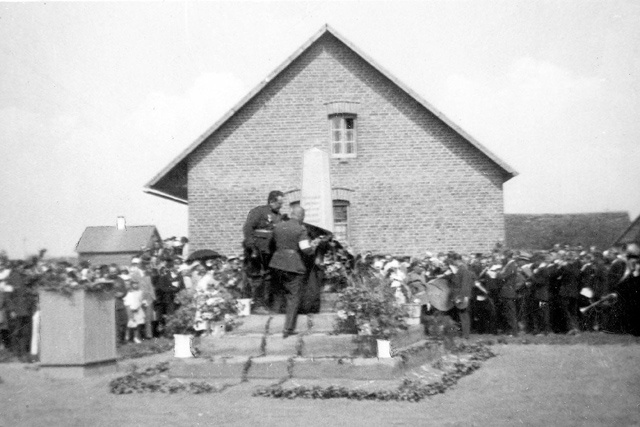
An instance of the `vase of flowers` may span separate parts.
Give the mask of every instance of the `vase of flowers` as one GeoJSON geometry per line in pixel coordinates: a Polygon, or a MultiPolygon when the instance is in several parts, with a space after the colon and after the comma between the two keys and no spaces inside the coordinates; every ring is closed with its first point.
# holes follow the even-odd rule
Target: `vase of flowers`
{"type": "Polygon", "coordinates": [[[205,321],[212,325],[220,324],[224,325],[223,331],[228,330],[227,325],[232,325],[234,318],[238,313],[238,302],[232,295],[223,288],[219,289],[203,290],[196,291],[194,298],[196,313],[196,319],[199,321],[205,321]]]}
{"type": "Polygon", "coordinates": [[[357,271],[350,276],[349,286],[339,293],[337,304],[338,310],[335,331],[339,333],[350,333],[354,325],[360,340],[364,343],[378,343],[372,340],[388,341],[382,344],[382,354],[387,355],[389,351],[384,352],[385,347],[390,350],[389,340],[401,330],[407,329],[403,310],[396,300],[395,291],[384,278],[357,271]]]}
{"type": "Polygon", "coordinates": [[[193,307],[187,304],[179,307],[173,314],[167,316],[165,327],[165,332],[174,337],[174,357],[187,358],[194,357],[195,353],[193,347],[193,339],[196,332],[195,323],[195,311],[193,307]]]}

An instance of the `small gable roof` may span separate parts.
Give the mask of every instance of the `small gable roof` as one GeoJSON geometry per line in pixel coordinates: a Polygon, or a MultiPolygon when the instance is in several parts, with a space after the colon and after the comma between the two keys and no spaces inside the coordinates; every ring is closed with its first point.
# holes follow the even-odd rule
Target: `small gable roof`
{"type": "Polygon", "coordinates": [[[312,45],[325,34],[331,34],[363,59],[375,69],[387,78],[451,128],[501,168],[507,177],[505,181],[517,175],[517,171],[511,167],[451,120],[363,52],[328,25],[324,25],[321,29],[289,57],[257,86],[221,118],[208,129],[162,170],[150,181],[144,187],[145,192],[184,204],[188,204],[187,187],[187,158],[196,148],[206,140],[247,103],[265,88],[268,83],[276,77],[287,67],[312,45]]]}
{"type": "Polygon", "coordinates": [[[136,252],[140,251],[142,247],[149,245],[151,238],[156,235],[158,240],[160,238],[159,234],[155,226],[129,226],[122,230],[117,229],[115,226],[90,226],[85,229],[76,247],[76,253],[107,253],[130,252],[136,252]]]}

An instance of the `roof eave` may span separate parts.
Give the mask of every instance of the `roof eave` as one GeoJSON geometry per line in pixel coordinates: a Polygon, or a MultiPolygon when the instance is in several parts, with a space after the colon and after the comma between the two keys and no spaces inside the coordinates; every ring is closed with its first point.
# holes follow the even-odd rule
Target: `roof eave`
{"type": "Polygon", "coordinates": [[[143,192],[162,198],[186,205],[188,205],[188,200],[182,199],[184,198],[177,197],[168,193],[164,192],[151,188],[148,185],[143,188],[143,192]]]}
{"type": "Polygon", "coordinates": [[[517,171],[494,154],[457,125],[441,112],[389,72],[330,26],[326,24],[301,46],[223,116],[211,126],[145,185],[145,192],[170,199],[187,205],[187,201],[157,190],[153,188],[157,185],[159,181],[181,162],[187,158],[197,147],[214,133],[242,108],[274,78],[300,56],[303,52],[323,35],[328,32],[338,39],[406,93],[468,141],[504,170],[506,175],[505,181],[518,175],[517,171]],[[150,193],[155,191],[161,194],[150,193]]]}
{"type": "Polygon", "coordinates": [[[355,52],[378,71],[413,98],[447,125],[477,148],[490,159],[505,171],[509,179],[518,175],[518,173],[515,169],[499,158],[483,145],[456,124],[440,111],[405,84],[352,43],[341,35],[334,29],[327,25],[326,29],[333,35],[355,52]]]}

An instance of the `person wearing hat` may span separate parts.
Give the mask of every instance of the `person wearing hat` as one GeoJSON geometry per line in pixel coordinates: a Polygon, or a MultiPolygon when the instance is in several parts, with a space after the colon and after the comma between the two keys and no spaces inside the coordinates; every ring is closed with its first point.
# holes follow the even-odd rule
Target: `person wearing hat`
{"type": "Polygon", "coordinates": [[[148,257],[141,257],[143,258],[134,257],[131,262],[131,265],[129,269],[132,280],[135,280],[138,284],[139,288],[142,292],[143,298],[147,303],[144,307],[145,316],[144,317],[144,337],[151,340],[156,334],[154,332],[154,305],[156,298],[155,290],[152,279],[148,270],[148,257]]]}
{"type": "Polygon", "coordinates": [[[124,298],[127,293],[127,288],[125,283],[120,274],[119,267],[115,264],[110,264],[107,279],[113,282],[115,309],[116,340],[118,344],[122,344],[126,342],[125,338],[127,329],[128,317],[127,311],[124,302],[124,298]]]}
{"type": "Polygon", "coordinates": [[[243,244],[245,259],[245,269],[253,300],[254,310],[257,314],[268,314],[268,310],[271,304],[271,273],[269,265],[272,256],[271,243],[274,226],[282,221],[281,208],[284,202],[284,194],[280,191],[271,191],[268,196],[267,204],[252,209],[249,213],[243,227],[243,244]]]}
{"type": "Polygon", "coordinates": [[[462,337],[467,340],[470,334],[471,320],[469,305],[471,294],[476,278],[473,272],[466,265],[459,254],[455,253],[450,253],[445,262],[449,267],[453,273],[449,278],[451,285],[451,297],[454,303],[454,310],[461,324],[462,337]]]}
{"type": "Polygon", "coordinates": [[[10,344],[10,349],[21,361],[27,361],[30,353],[31,331],[32,314],[35,308],[35,297],[28,285],[28,277],[24,270],[24,263],[20,260],[11,264],[9,270],[6,280],[6,286],[12,291],[8,293],[6,301],[6,311],[8,318],[8,324],[10,344]]]}
{"type": "MultiPolygon", "coordinates": [[[[581,291],[580,303],[581,307],[585,307],[605,296],[607,274],[602,253],[596,252],[588,252],[585,257],[585,262],[581,268],[579,279],[581,291]]],[[[581,319],[581,325],[583,330],[600,330],[603,322],[603,316],[602,307],[595,307],[585,312],[581,319]]]]}
{"type": "Polygon", "coordinates": [[[147,301],[143,299],[143,292],[141,291],[137,280],[128,275],[123,275],[122,278],[127,288],[127,292],[123,299],[123,302],[126,309],[128,319],[126,336],[125,341],[129,341],[133,335],[133,341],[138,344],[142,342],[140,336],[140,330],[139,326],[145,324],[145,312],[144,307],[148,305],[147,301]]]}
{"type": "Polygon", "coordinates": [[[518,273],[518,268],[516,262],[513,258],[513,252],[510,250],[505,250],[500,258],[502,262],[502,267],[495,275],[501,285],[498,300],[498,308],[497,312],[502,319],[505,325],[509,334],[514,336],[518,335],[517,311],[516,302],[516,285],[518,273]]]}
{"type": "Polygon", "coordinates": [[[531,285],[532,309],[532,316],[533,320],[532,333],[537,335],[542,334],[546,335],[551,332],[550,310],[549,299],[549,288],[550,276],[555,273],[555,263],[550,269],[543,255],[535,255],[532,259],[531,270],[532,276],[528,279],[531,285]]]}

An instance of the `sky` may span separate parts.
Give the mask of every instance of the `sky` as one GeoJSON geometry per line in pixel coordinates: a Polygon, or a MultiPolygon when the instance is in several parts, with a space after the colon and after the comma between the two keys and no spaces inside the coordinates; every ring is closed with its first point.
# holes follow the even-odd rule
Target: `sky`
{"type": "MultiPolygon", "coordinates": [[[[142,192],[146,183],[327,23],[520,173],[504,185],[505,213],[565,213],[626,211],[632,220],[640,214],[640,5],[633,1],[360,1],[232,2],[0,3],[0,247],[17,259],[47,247],[49,256],[71,256],[85,226],[115,225],[117,216],[125,216],[128,225],[156,225],[163,237],[188,235],[188,207],[142,192]]],[[[263,194],[256,196],[256,204],[262,204],[263,194]]]]}

